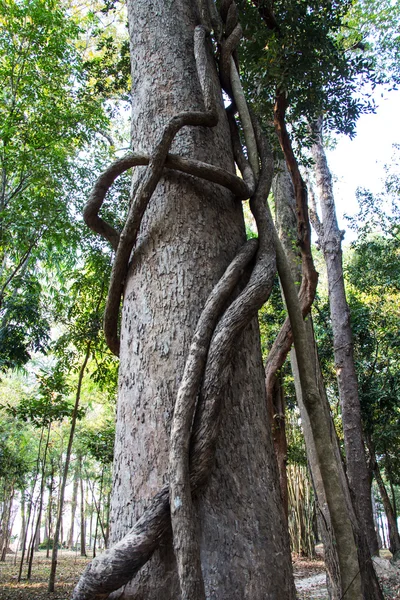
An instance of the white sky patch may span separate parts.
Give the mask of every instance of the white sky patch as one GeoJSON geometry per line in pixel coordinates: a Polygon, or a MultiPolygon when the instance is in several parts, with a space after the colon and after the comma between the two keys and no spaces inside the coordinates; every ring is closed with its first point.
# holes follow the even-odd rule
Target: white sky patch
{"type": "Polygon", "coordinates": [[[400,120],[399,116],[400,104],[400,91],[393,91],[381,97],[381,90],[375,92],[375,101],[378,106],[375,114],[362,115],[358,121],[356,137],[352,140],[344,136],[340,136],[336,148],[327,152],[327,158],[334,180],[334,188],[337,213],[340,227],[347,230],[346,241],[352,238],[343,214],[351,215],[357,213],[356,188],[361,187],[368,189],[372,192],[377,193],[383,190],[383,181],[385,177],[384,165],[390,163],[394,153],[393,144],[400,143],[400,120]]]}

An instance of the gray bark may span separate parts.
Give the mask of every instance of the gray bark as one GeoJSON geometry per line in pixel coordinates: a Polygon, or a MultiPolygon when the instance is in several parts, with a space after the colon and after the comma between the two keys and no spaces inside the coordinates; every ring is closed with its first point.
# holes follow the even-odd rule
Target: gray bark
{"type": "MultiPolygon", "coordinates": [[[[320,468],[310,423],[304,404],[302,394],[295,351],[292,349],[290,357],[292,370],[294,378],[296,397],[300,411],[303,433],[305,438],[307,458],[311,473],[311,475],[316,501],[318,524],[324,548],[324,559],[327,572],[327,586],[331,600],[339,600],[342,595],[340,572],[336,547],[336,542],[332,525],[320,468]]],[[[307,321],[307,333],[312,345],[314,352],[313,360],[316,370],[318,367],[316,362],[316,358],[311,320],[307,321]]]]}
{"type": "MultiPolygon", "coordinates": [[[[303,432],[305,440],[307,457],[311,475],[316,501],[319,527],[324,547],[324,558],[327,571],[327,583],[330,599],[338,600],[342,594],[340,572],[335,538],[332,525],[326,495],[311,424],[304,402],[295,350],[292,348],[290,355],[291,366],[294,379],[296,397],[300,412],[303,432]]],[[[293,185],[285,163],[282,159],[276,166],[272,187],[274,195],[276,224],[279,237],[285,250],[294,280],[299,288],[301,277],[301,259],[297,244],[296,227],[297,227],[296,208],[293,185]]],[[[309,317],[305,324],[307,335],[307,348],[312,354],[315,381],[322,380],[318,376],[319,366],[311,318],[309,317]]]]}
{"type": "Polygon", "coordinates": [[[378,542],[373,519],[370,480],[365,453],[362,430],[361,412],[358,391],[358,384],[354,360],[353,342],[350,321],[350,314],[345,292],[341,248],[342,235],[337,222],[331,176],[327,162],[322,139],[322,119],[315,129],[315,142],[312,147],[312,152],[315,163],[314,169],[322,215],[322,223],[316,223],[318,238],[326,262],[329,291],[330,311],[334,343],[334,356],[342,415],[347,474],[360,526],[364,532],[372,555],[379,554],[378,542]]]}
{"type": "MultiPolygon", "coordinates": [[[[170,428],[176,396],[194,329],[209,293],[245,240],[242,209],[231,193],[213,184],[174,172],[164,174],[145,213],[125,287],[121,331],[119,396],[111,516],[112,541],[116,542],[131,528],[153,496],[167,481],[170,428]]],[[[224,392],[221,430],[216,451],[216,458],[207,487],[195,500],[205,594],[208,599],[294,598],[290,560],[267,416],[257,324],[253,322],[242,335],[237,349],[226,368],[230,374],[224,392]]],[[[166,122],[180,110],[203,110],[193,53],[193,31],[195,23],[192,2],[180,0],[171,5],[159,0],[150,4],[141,0],[128,2],[134,96],[133,117],[133,145],[150,154],[166,122]]],[[[185,128],[178,134],[172,150],[183,156],[212,163],[234,172],[228,128],[219,96],[219,125],[215,128],[185,128]]],[[[122,598],[153,599],[179,597],[179,585],[171,541],[168,537],[140,573],[122,592],[122,598]]]]}

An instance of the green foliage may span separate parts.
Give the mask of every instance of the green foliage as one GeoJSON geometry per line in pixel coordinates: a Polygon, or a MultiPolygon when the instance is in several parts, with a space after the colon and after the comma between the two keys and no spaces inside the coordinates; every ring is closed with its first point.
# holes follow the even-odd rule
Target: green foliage
{"type": "Polygon", "coordinates": [[[259,312],[259,322],[261,338],[261,344],[263,359],[266,360],[269,351],[286,317],[286,312],[283,304],[278,277],[276,277],[269,301],[262,308],[259,312]]]}
{"type": "Polygon", "coordinates": [[[21,367],[29,360],[32,351],[36,352],[45,351],[49,338],[50,329],[43,301],[42,288],[38,279],[34,274],[27,273],[14,277],[13,292],[5,296],[1,310],[3,318],[0,322],[0,371],[5,371],[10,368],[21,367]]]}
{"type": "MultiPolygon", "coordinates": [[[[53,549],[54,540],[51,538],[49,539],[45,539],[38,545],[39,550],[46,550],[47,548],[52,549],[53,549]]],[[[58,546],[59,550],[61,548],[61,544],[59,543],[58,542],[58,546]]]]}
{"type": "Polygon", "coordinates": [[[2,94],[0,100],[0,314],[2,369],[24,364],[29,358],[32,351],[44,349],[48,332],[44,322],[40,269],[43,263],[55,267],[62,261],[68,261],[79,238],[72,193],[75,176],[74,160],[77,153],[93,138],[95,131],[106,123],[101,104],[92,94],[88,85],[88,75],[85,71],[75,43],[81,33],[80,28],[61,5],[53,0],[1,0],[0,5],[0,76],[2,83],[2,94]],[[26,291],[20,294],[21,281],[26,291]]]}
{"type": "Polygon", "coordinates": [[[0,424],[0,479],[4,479],[10,481],[16,481],[18,487],[23,485],[24,477],[29,470],[30,466],[26,455],[21,451],[25,444],[22,436],[18,434],[18,431],[11,429],[4,424],[0,424]]]}
{"type": "Polygon", "coordinates": [[[292,126],[295,137],[303,143],[310,137],[308,124],[323,113],[326,126],[334,131],[353,135],[356,121],[361,113],[372,109],[372,105],[366,93],[359,93],[364,82],[374,80],[371,60],[364,58],[362,51],[347,51],[340,34],[350,4],[347,0],[316,2],[308,0],[281,1],[272,3],[275,25],[269,27],[261,20],[258,10],[249,2],[243,0],[239,3],[245,39],[241,49],[241,63],[243,67],[243,77],[248,97],[259,113],[265,115],[265,121],[271,120],[272,108],[277,90],[285,92],[289,106],[287,117],[292,126]]]}
{"type": "Polygon", "coordinates": [[[341,33],[345,45],[350,48],[354,47],[362,49],[363,55],[373,63],[378,82],[389,84],[395,88],[400,79],[400,36],[399,32],[400,4],[398,0],[358,0],[351,3],[344,20],[344,27],[341,33]]]}
{"type": "MultiPolygon", "coordinates": [[[[69,390],[65,380],[64,374],[57,367],[46,372],[42,371],[36,376],[38,385],[32,394],[23,396],[16,407],[8,403],[3,408],[10,414],[21,421],[31,423],[36,427],[40,428],[45,427],[56,421],[61,421],[65,418],[71,416],[73,407],[71,401],[65,397],[69,390]]],[[[83,410],[79,410],[78,418],[82,418],[83,414],[83,410]]]]}
{"type": "Polygon", "coordinates": [[[78,268],[70,272],[70,283],[58,300],[56,316],[58,324],[64,326],[64,330],[53,346],[53,350],[64,370],[79,369],[84,354],[90,343],[90,354],[94,360],[91,371],[91,377],[100,389],[106,390],[111,398],[115,396],[117,377],[118,361],[106,346],[102,329],[102,322],[111,268],[111,253],[95,248],[88,250],[78,268]]]}
{"type": "Polygon", "coordinates": [[[88,453],[98,462],[103,465],[112,464],[114,452],[115,428],[114,421],[107,420],[100,427],[98,426],[93,429],[88,429],[83,432],[80,439],[80,443],[84,445],[88,453]]]}
{"type": "MultiPolygon", "coordinates": [[[[130,88],[131,84],[130,69],[129,39],[124,39],[120,42],[113,34],[100,36],[96,46],[96,53],[94,57],[84,62],[84,66],[87,71],[94,79],[93,88],[97,96],[104,97],[118,96],[123,100],[130,101],[130,88]]],[[[100,35],[101,30],[97,33],[100,35]]]]}

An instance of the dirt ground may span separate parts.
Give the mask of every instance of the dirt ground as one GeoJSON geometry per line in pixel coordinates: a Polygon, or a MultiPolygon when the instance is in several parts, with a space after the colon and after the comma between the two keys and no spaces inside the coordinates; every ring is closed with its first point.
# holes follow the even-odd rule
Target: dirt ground
{"type": "MultiPolygon", "coordinates": [[[[5,563],[0,563],[0,600],[69,600],[74,586],[89,559],[84,558],[73,552],[62,550],[59,554],[56,589],[55,593],[51,594],[47,592],[47,584],[50,571],[50,559],[46,559],[45,550],[35,554],[31,581],[26,581],[26,565],[24,568],[22,581],[18,584],[17,579],[19,564],[14,565],[15,555],[8,555],[5,563]]],[[[328,598],[325,579],[324,563],[320,558],[316,560],[310,560],[295,557],[293,561],[294,574],[299,600],[324,600],[328,598]]],[[[387,559],[381,559],[381,578],[386,600],[400,600],[400,569],[394,569],[387,559]]]]}
{"type": "Polygon", "coordinates": [[[23,577],[20,583],[17,582],[17,578],[19,569],[19,562],[17,557],[17,565],[14,565],[15,555],[7,555],[6,563],[0,563],[0,600],[70,600],[72,591],[89,559],[70,551],[60,550],[58,556],[58,563],[56,585],[55,593],[49,593],[47,589],[51,560],[46,558],[46,551],[40,551],[35,553],[32,571],[32,576],[30,581],[26,580],[26,574],[27,568],[24,564],[23,577]]]}

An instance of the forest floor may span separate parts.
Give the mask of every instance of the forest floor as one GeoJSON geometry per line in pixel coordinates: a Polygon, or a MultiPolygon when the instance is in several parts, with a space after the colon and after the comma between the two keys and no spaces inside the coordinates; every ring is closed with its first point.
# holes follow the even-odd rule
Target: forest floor
{"type": "MultiPolygon", "coordinates": [[[[19,584],[17,580],[19,565],[14,563],[14,555],[9,554],[5,563],[0,563],[0,600],[70,600],[72,590],[89,559],[80,556],[73,551],[59,550],[56,589],[55,593],[48,593],[47,586],[50,570],[50,559],[47,559],[45,551],[41,551],[35,554],[31,580],[22,579],[19,584]]],[[[295,557],[293,563],[295,580],[299,600],[326,600],[328,596],[326,586],[324,564],[321,558],[314,560],[295,557]]],[[[385,595],[385,600],[400,600],[400,568],[392,566],[387,558],[380,558],[379,563],[379,572],[385,595]]],[[[26,577],[26,568],[24,564],[23,577],[26,577]]]]}

